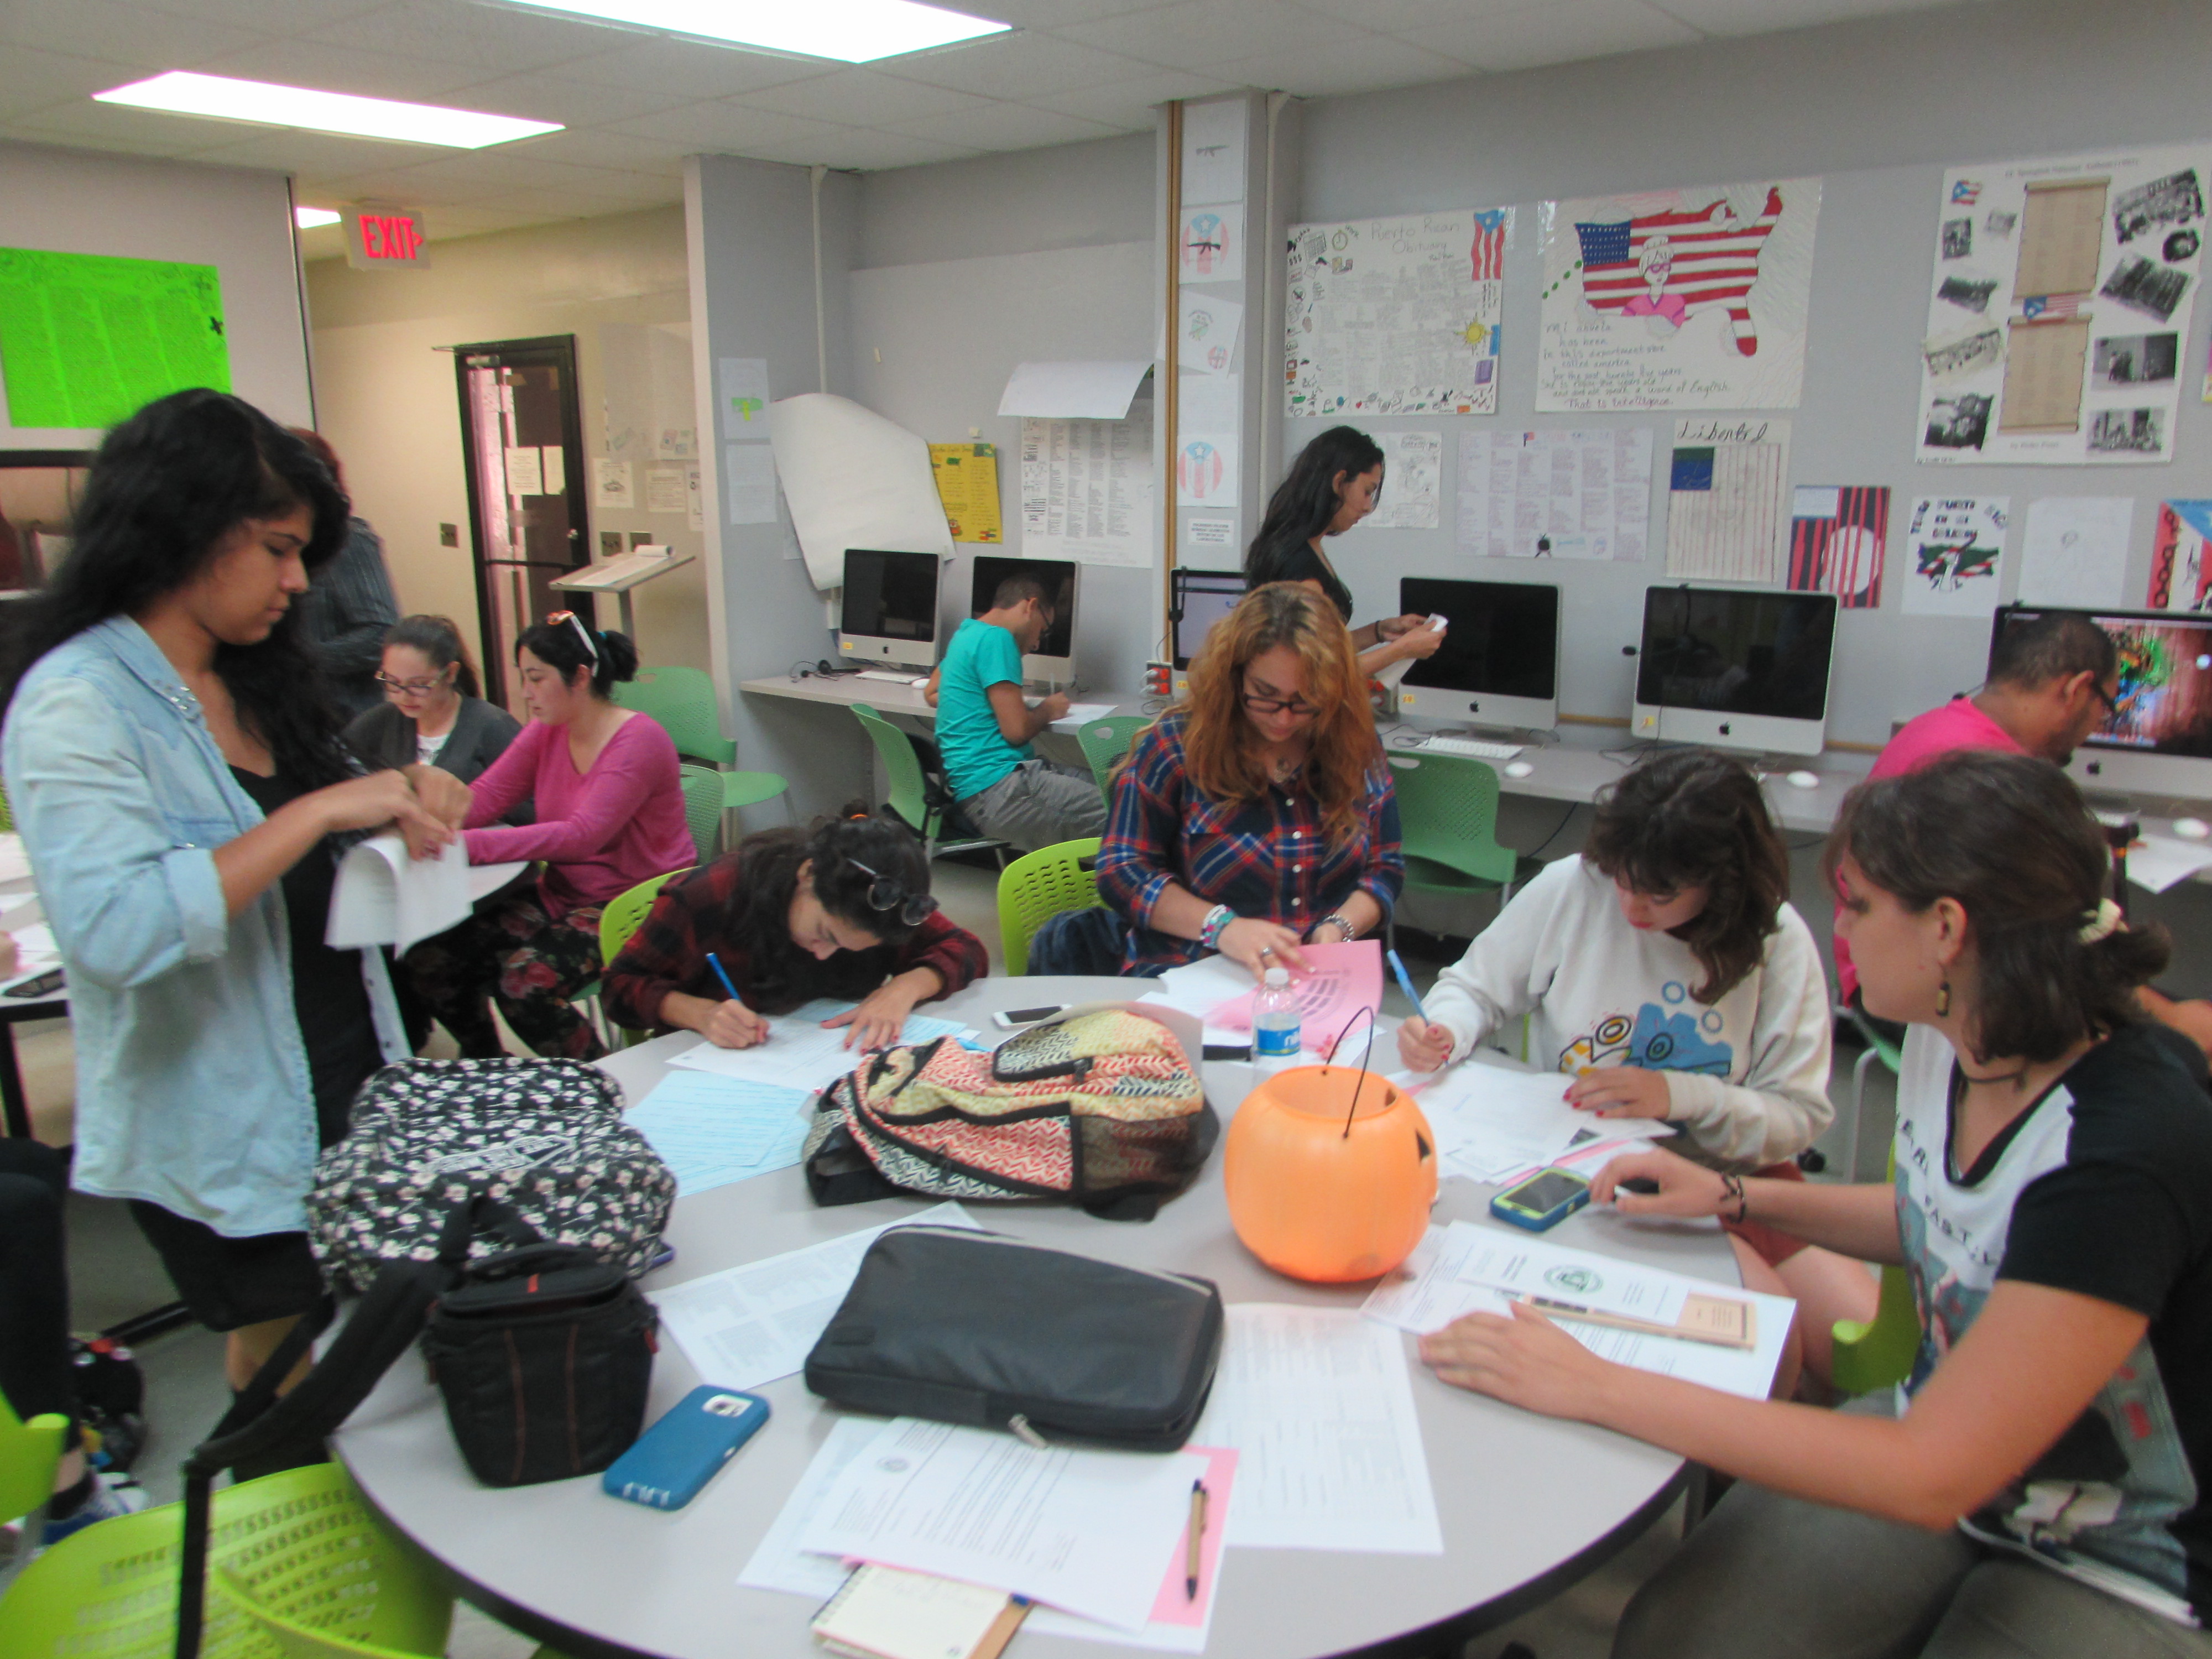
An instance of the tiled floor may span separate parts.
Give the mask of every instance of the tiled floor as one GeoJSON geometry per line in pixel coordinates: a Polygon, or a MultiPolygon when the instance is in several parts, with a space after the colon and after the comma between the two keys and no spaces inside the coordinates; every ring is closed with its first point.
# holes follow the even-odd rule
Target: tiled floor
{"type": "MultiPolygon", "coordinates": [[[[1464,1659],[1493,1659],[1511,1641],[1525,1643],[1542,1659],[1593,1659],[1607,1652],[1613,1622],[1629,1595],[1668,1557],[1680,1536],[1679,1510],[1662,1519],[1604,1568],[1544,1606],[1468,1644],[1464,1659]]],[[[139,1351],[149,1382],[149,1441],[138,1473],[158,1502],[176,1497],[175,1468],[185,1452],[209,1431],[228,1402],[221,1375],[221,1339],[190,1327],[149,1342],[139,1351]]],[[[121,1205],[76,1194],[71,1200],[70,1250],[75,1322],[82,1329],[100,1328],[169,1300],[173,1291],[121,1205]]],[[[42,1135],[52,1140],[66,1137],[72,1054],[65,1025],[21,1028],[20,1054],[42,1135]]],[[[934,887],[949,915],[984,939],[995,972],[1002,958],[996,911],[995,872],[940,861],[934,887]]],[[[526,1659],[535,1644],[465,1607],[459,1612],[448,1651],[453,1659],[526,1659]]],[[[1894,1110],[1887,1077],[1878,1067],[1869,1086],[1861,1160],[1876,1176],[1894,1110]]],[[[1833,1087],[1839,1103],[1849,1095],[1850,1051],[1840,1053],[1833,1087]]],[[[1417,986],[1425,989],[1442,963],[1408,959],[1417,986]]],[[[1386,993],[1386,1012],[1408,1012],[1395,985],[1386,993]]]]}

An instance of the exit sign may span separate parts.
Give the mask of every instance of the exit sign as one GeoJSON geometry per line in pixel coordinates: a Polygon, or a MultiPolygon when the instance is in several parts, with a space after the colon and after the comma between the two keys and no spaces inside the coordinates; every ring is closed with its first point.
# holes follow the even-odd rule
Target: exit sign
{"type": "Polygon", "coordinates": [[[420,210],[367,206],[344,209],[342,214],[349,265],[360,270],[426,268],[429,263],[425,228],[420,210]]]}

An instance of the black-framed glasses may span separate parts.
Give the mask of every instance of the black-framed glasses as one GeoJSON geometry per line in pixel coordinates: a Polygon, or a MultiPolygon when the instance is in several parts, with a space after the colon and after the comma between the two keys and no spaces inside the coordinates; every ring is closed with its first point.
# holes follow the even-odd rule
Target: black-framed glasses
{"type": "Polygon", "coordinates": [[[548,612],[544,619],[548,625],[557,627],[564,623],[572,625],[584,644],[594,664],[598,663],[599,654],[591,629],[574,611],[562,610],[548,612]]]}
{"type": "Polygon", "coordinates": [[[2100,682],[2092,680],[2093,688],[2106,708],[2108,719],[2117,716],[2120,704],[2117,690],[2107,690],[2100,682]]]}
{"type": "Polygon", "coordinates": [[[877,871],[858,859],[847,855],[846,861],[873,879],[866,896],[870,908],[878,912],[896,912],[903,926],[916,927],[939,907],[937,900],[928,893],[908,894],[899,884],[881,876],[877,871]]]}
{"type": "Polygon", "coordinates": [[[1248,712],[1264,714],[1289,714],[1297,716],[1314,715],[1319,712],[1318,708],[1294,696],[1286,698],[1264,696],[1254,692],[1247,686],[1239,692],[1242,704],[1248,712]]]}
{"type": "Polygon", "coordinates": [[[447,683],[447,677],[444,674],[425,679],[401,680],[380,672],[374,677],[376,684],[388,693],[401,693],[416,696],[426,696],[434,693],[447,683]]]}

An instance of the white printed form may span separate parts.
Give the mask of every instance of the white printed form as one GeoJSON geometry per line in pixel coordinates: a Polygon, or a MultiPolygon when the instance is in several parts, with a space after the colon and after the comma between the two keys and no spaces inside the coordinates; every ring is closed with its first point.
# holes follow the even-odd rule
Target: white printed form
{"type": "Polygon", "coordinates": [[[1224,1349],[1212,1395],[1193,1439],[1208,1446],[1235,1447],[1240,1454],[1237,1492],[1227,1529],[1230,1546],[1441,1555],[1442,1538],[1401,1335],[1350,1310],[1263,1304],[1230,1305],[1224,1349]]]}

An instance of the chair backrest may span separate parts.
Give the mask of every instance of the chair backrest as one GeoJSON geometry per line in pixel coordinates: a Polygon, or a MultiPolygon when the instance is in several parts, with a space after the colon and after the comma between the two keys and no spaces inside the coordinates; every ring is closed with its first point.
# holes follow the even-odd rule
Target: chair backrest
{"type": "MultiPolygon", "coordinates": [[[[215,1583],[202,1650],[204,1659],[273,1659],[283,1651],[240,1608],[243,1597],[294,1625],[350,1643],[348,1652],[441,1656],[450,1632],[452,1590],[436,1567],[367,1510],[340,1464],[323,1462],[239,1484],[214,1494],[210,1558],[215,1583]]],[[[183,1505],[173,1504],[100,1522],[71,1535],[30,1562],[0,1604],[0,1653],[7,1659],[167,1659],[173,1649],[183,1505]]]]}
{"type": "Polygon", "coordinates": [[[684,794],[687,823],[700,863],[713,859],[719,844],[725,804],[723,774],[711,767],[680,762],[681,786],[684,794]]]}
{"type": "Polygon", "coordinates": [[[1030,942],[1044,921],[1064,911],[1086,908],[1097,902],[1095,864],[1102,842],[1096,837],[1050,845],[1015,860],[1000,872],[997,895],[1006,974],[1018,975],[1026,972],[1030,942]]]}
{"type": "Polygon", "coordinates": [[[616,684],[611,699],[619,706],[650,715],[666,730],[678,753],[720,768],[734,763],[737,744],[721,733],[720,705],[711,678],[702,671],[685,666],[641,666],[633,680],[616,684]]]}
{"type": "Polygon", "coordinates": [[[650,910],[661,888],[667,883],[690,872],[678,871],[652,877],[613,898],[602,908],[599,933],[603,965],[610,965],[636,931],[650,910]]]}
{"type": "Polygon", "coordinates": [[[1154,723],[1154,715],[1110,715],[1079,726],[1077,736],[1087,762],[1101,787],[1110,799],[1110,775],[1112,769],[1128,755],[1135,735],[1154,723]]]}
{"type": "Polygon", "coordinates": [[[889,806],[910,828],[927,840],[934,838],[938,830],[927,806],[926,781],[921,763],[907,733],[890,723],[872,706],[854,703],[851,710],[867,733],[884,766],[889,782],[889,806]]]}
{"type": "Polygon", "coordinates": [[[1496,770],[1481,761],[1455,756],[1392,754],[1389,759],[1399,810],[1402,851],[1408,860],[1426,860],[1466,875],[1502,884],[1513,879],[1516,855],[1496,841],[1496,825],[1499,787],[1496,770]]]}
{"type": "Polygon", "coordinates": [[[0,1520],[15,1520],[41,1508],[50,1496],[68,1425],[67,1418],[57,1413],[44,1413],[26,1423],[18,1419],[4,1397],[0,1397],[0,1520]]]}

